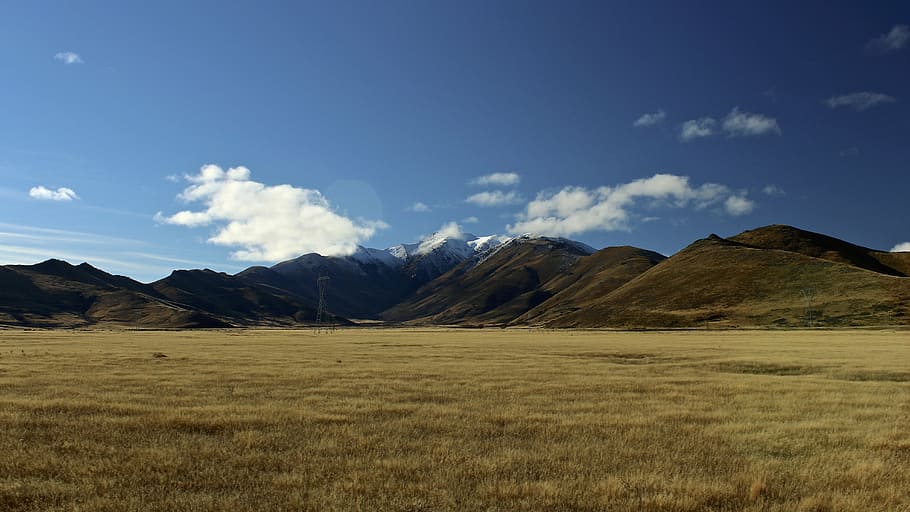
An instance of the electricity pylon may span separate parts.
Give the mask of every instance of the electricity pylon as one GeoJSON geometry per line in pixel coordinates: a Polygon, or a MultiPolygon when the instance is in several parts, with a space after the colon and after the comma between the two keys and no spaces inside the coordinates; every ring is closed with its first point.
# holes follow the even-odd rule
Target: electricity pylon
{"type": "Polygon", "coordinates": [[[318,304],[316,316],[316,322],[315,331],[318,333],[328,315],[326,308],[326,293],[328,282],[331,279],[327,276],[321,276],[317,278],[318,298],[318,304]]]}

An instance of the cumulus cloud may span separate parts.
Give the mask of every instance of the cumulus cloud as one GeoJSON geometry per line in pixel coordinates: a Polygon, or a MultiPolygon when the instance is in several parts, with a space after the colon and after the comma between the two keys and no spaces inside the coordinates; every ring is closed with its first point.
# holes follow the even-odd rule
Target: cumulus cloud
{"type": "Polygon", "coordinates": [[[724,202],[724,208],[727,213],[734,216],[739,216],[751,213],[755,207],[755,203],[742,195],[734,195],[728,197],[724,202]]]}
{"type": "Polygon", "coordinates": [[[659,124],[663,122],[666,116],[665,112],[659,109],[659,110],[653,113],[648,113],[644,114],[636,120],[633,124],[634,127],[646,127],[653,126],[659,124]]]}
{"type": "MultiPolygon", "coordinates": [[[[782,134],[776,119],[760,114],[741,111],[738,107],[734,107],[722,120],[719,129],[731,137],[756,136],[771,134],[782,134]]],[[[706,116],[698,119],[688,120],[681,125],[679,137],[681,141],[686,142],[715,135],[719,132],[716,118],[706,116]]]]}
{"type": "Polygon", "coordinates": [[[81,57],[76,53],[69,51],[59,52],[54,55],[54,59],[62,62],[68,65],[76,64],[80,64],[84,63],[81,57]]]}
{"type": "Polygon", "coordinates": [[[198,174],[185,176],[190,185],[177,197],[188,203],[201,203],[204,207],[199,210],[183,210],[167,217],[160,212],[155,217],[158,222],[189,227],[215,226],[215,233],[207,240],[213,244],[241,248],[230,254],[233,259],[245,261],[277,261],[313,252],[325,255],[349,255],[355,251],[358,244],[372,237],[377,231],[389,227],[383,221],[353,220],[336,213],[328,201],[319,191],[286,185],[270,186],[250,180],[250,170],[241,166],[225,170],[215,165],[204,165],[198,174]]]}
{"type": "Polygon", "coordinates": [[[785,195],[785,191],[779,186],[773,184],[769,184],[762,189],[762,192],[766,195],[774,197],[777,196],[781,196],[785,195]]]}
{"type": "Polygon", "coordinates": [[[474,216],[470,216],[462,220],[463,223],[468,224],[474,224],[479,223],[479,221],[478,217],[474,216]]]}
{"type": "Polygon", "coordinates": [[[682,124],[680,134],[680,139],[685,142],[714,135],[715,131],[716,120],[710,117],[705,117],[695,120],[688,120],[682,124]]]}
{"type": "Polygon", "coordinates": [[[591,231],[611,231],[629,229],[629,222],[634,214],[632,210],[639,200],[649,200],[680,208],[689,206],[699,209],[721,204],[726,212],[732,215],[742,215],[751,211],[756,205],[742,194],[733,194],[728,186],[712,183],[707,183],[697,187],[690,185],[688,177],[669,174],[655,174],[654,176],[611,187],[606,186],[593,189],[581,187],[566,187],[555,193],[540,193],[533,201],[529,202],[515,224],[507,226],[508,231],[515,233],[529,232],[543,235],[558,236],[570,236],[591,231]]]}
{"type": "Polygon", "coordinates": [[[842,107],[850,108],[857,112],[866,110],[881,104],[892,103],[897,100],[893,97],[885,94],[866,91],[831,97],[826,100],[826,104],[832,109],[842,107]]]}
{"type": "Polygon", "coordinates": [[[511,172],[509,173],[494,173],[474,178],[469,183],[472,185],[479,185],[484,186],[488,185],[497,186],[509,186],[518,184],[520,181],[520,175],[516,173],[511,172]]]}
{"type": "Polygon", "coordinates": [[[866,48],[870,50],[882,53],[888,53],[899,50],[905,47],[910,39],[910,26],[906,25],[895,25],[890,31],[868,42],[866,48]]]}
{"type": "Polygon", "coordinates": [[[910,252],[910,242],[905,242],[896,245],[892,248],[890,252],[910,252]]]}
{"type": "Polygon", "coordinates": [[[521,196],[515,191],[504,192],[498,190],[494,191],[486,191],[471,195],[465,201],[482,207],[494,207],[520,203],[522,200],[521,196]]]}
{"type": "Polygon", "coordinates": [[[49,189],[43,186],[37,186],[31,188],[29,192],[29,196],[35,199],[43,200],[62,201],[70,201],[78,198],[77,194],[71,189],[66,187],[61,187],[54,190],[49,189]]]}
{"type": "Polygon", "coordinates": [[[423,212],[430,212],[431,208],[423,202],[416,202],[408,208],[408,211],[420,213],[423,212]]]}
{"type": "Polygon", "coordinates": [[[465,233],[460,225],[453,221],[445,224],[433,234],[423,239],[417,247],[416,254],[426,254],[433,251],[437,247],[445,240],[461,240],[465,238],[465,233]]]}
{"type": "Polygon", "coordinates": [[[781,131],[776,119],[759,114],[740,111],[738,107],[734,107],[729,114],[725,117],[721,128],[730,136],[756,136],[768,134],[776,134],[780,135],[781,131]]]}

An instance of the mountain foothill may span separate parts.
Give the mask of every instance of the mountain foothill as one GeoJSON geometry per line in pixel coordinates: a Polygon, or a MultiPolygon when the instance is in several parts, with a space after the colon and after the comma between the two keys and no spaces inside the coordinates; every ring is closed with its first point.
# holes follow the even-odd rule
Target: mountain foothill
{"type": "Polygon", "coordinates": [[[771,225],[724,238],[712,234],[667,257],[656,252],[629,246],[595,249],[573,240],[527,235],[450,238],[438,233],[417,244],[403,244],[383,250],[359,247],[351,256],[335,257],[308,254],[270,266],[255,266],[233,275],[209,270],[178,270],[152,284],[110,274],[83,262],[77,266],[54,258],[34,265],[0,265],[0,326],[44,328],[113,327],[159,329],[265,327],[302,327],[315,325],[320,300],[317,279],[329,277],[323,301],[326,322],[338,325],[437,325],[471,327],[519,327],[648,329],[671,328],[776,328],[906,325],[910,322],[910,252],[879,251],[790,226],[771,225]]]}

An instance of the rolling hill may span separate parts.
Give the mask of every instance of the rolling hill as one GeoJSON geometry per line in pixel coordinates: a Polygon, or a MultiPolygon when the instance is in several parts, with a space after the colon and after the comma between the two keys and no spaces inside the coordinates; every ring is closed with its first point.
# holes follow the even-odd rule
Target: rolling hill
{"type": "Polygon", "coordinates": [[[467,260],[447,273],[421,287],[413,296],[384,312],[381,316],[386,320],[400,322],[406,321],[436,324],[500,324],[507,323],[547,300],[577,278],[571,271],[579,260],[591,254],[594,250],[582,244],[565,239],[518,237],[477,259],[467,260]]]}
{"type": "MultiPolygon", "coordinates": [[[[157,293],[169,300],[188,308],[203,312],[228,324],[264,326],[268,325],[283,326],[312,323],[315,319],[316,313],[312,302],[282,291],[249,284],[234,276],[205,269],[206,270],[176,270],[169,276],[150,285],[157,293]]],[[[336,317],[335,322],[347,323],[347,321],[336,317]]]]}
{"type": "MultiPolygon", "coordinates": [[[[545,325],[556,327],[676,327],[720,326],[727,327],[762,326],[796,327],[906,324],[910,311],[910,279],[857,266],[854,259],[843,262],[807,255],[802,252],[748,245],[735,241],[747,239],[756,242],[753,235],[724,239],[714,235],[696,242],[582,309],[543,320],[545,325]]],[[[820,246],[820,255],[843,257],[837,250],[853,249],[838,240],[813,238],[821,244],[802,241],[788,247],[810,247],[813,252],[820,246]]],[[[770,231],[792,233],[791,229],[776,228],[770,231]]],[[[774,240],[778,235],[765,238],[774,240]]]]}
{"type": "Polygon", "coordinates": [[[895,253],[879,251],[860,246],[829,236],[784,225],[772,225],[746,231],[729,239],[749,247],[787,251],[846,264],[884,274],[902,277],[910,277],[910,253],[895,253]]]}
{"type": "Polygon", "coordinates": [[[910,253],[883,252],[790,226],[774,225],[746,231],[726,239],[715,235],[695,242],[670,257],[635,247],[609,247],[598,251],[572,240],[525,235],[514,238],[434,235],[417,244],[405,244],[382,250],[361,248],[351,256],[331,257],[309,254],[268,267],[252,267],[234,276],[207,270],[180,270],[150,285],[104,272],[86,263],[75,265],[54,258],[35,265],[0,265],[0,326],[178,328],[311,325],[316,318],[317,278],[329,276],[328,310],[338,324],[349,318],[427,325],[652,328],[910,325],[910,253]]]}
{"type": "Polygon", "coordinates": [[[55,327],[81,327],[93,325],[184,328],[229,326],[225,322],[205,313],[168,300],[151,287],[122,276],[114,276],[85,263],[75,266],[63,261],[52,259],[35,265],[12,265],[0,268],[0,324],[20,326],[55,327]]]}

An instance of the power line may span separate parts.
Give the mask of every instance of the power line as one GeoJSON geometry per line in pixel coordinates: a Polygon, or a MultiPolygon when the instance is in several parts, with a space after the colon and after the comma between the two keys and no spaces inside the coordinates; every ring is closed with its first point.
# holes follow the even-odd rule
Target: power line
{"type": "Polygon", "coordinates": [[[813,327],[813,316],[812,303],[815,296],[815,290],[812,288],[804,288],[800,290],[805,302],[805,321],[807,327],[813,327]]]}
{"type": "Polygon", "coordinates": [[[317,333],[324,327],[323,323],[327,321],[329,315],[327,311],[326,298],[327,287],[330,277],[326,276],[321,276],[317,278],[318,300],[318,304],[316,316],[316,321],[315,332],[317,333]]]}

